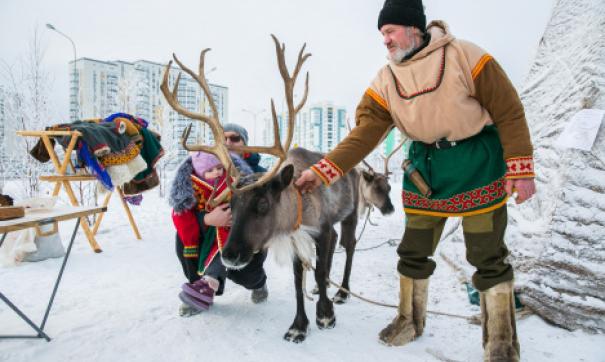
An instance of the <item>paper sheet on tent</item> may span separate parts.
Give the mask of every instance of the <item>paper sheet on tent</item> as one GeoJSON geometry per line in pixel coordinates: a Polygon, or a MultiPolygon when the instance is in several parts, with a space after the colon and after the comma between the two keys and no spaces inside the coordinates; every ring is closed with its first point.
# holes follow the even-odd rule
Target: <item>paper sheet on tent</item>
{"type": "Polygon", "coordinates": [[[574,115],[557,140],[555,144],[560,147],[565,148],[574,148],[587,151],[591,150],[593,146],[605,112],[604,110],[596,109],[583,109],[574,115]]]}

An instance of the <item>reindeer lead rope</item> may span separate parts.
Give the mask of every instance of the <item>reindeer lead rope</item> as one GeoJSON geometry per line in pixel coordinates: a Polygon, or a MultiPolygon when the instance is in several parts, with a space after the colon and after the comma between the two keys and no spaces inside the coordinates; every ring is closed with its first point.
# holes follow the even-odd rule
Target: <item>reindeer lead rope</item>
{"type": "Polygon", "coordinates": [[[359,235],[357,237],[357,243],[360,240],[365,230],[367,224],[370,217],[371,212],[372,210],[372,206],[368,207],[368,210],[366,215],[366,219],[363,225],[359,235]]]}
{"type": "MultiPolygon", "coordinates": [[[[369,220],[371,211],[372,211],[372,208],[368,208],[368,211],[366,215],[366,218],[362,227],[362,229],[359,234],[356,238],[356,244],[360,241],[363,234],[365,230],[365,228],[369,220]]],[[[371,247],[359,249],[356,248],[355,251],[365,251],[374,249],[391,242],[394,239],[391,239],[378,245],[371,247]]],[[[334,253],[341,253],[345,251],[343,250],[336,250],[338,251],[334,251],[334,253]]]]}
{"type": "MultiPolygon", "coordinates": [[[[343,291],[352,295],[357,298],[370,304],[391,308],[398,309],[399,306],[376,301],[366,298],[349,290],[334,282],[329,278],[326,280],[332,285],[343,291]]],[[[446,316],[454,318],[463,319],[471,322],[473,321],[473,317],[457,315],[443,312],[427,310],[427,313],[435,315],[446,316]]],[[[309,264],[303,261],[303,267],[308,270],[312,270],[315,271],[315,268],[309,264]]]]}
{"type": "MultiPolygon", "coordinates": [[[[364,297],[347,289],[343,287],[339,284],[334,282],[329,277],[325,279],[327,279],[328,283],[345,292],[361,300],[374,305],[390,308],[398,309],[399,307],[395,305],[372,300],[364,297]]],[[[307,270],[311,270],[316,271],[314,267],[309,263],[300,259],[303,266],[303,280],[302,282],[304,293],[307,299],[312,300],[314,299],[308,295],[306,291],[306,272],[307,270]]],[[[473,322],[473,317],[464,316],[447,313],[443,312],[427,310],[427,313],[430,314],[450,317],[459,319],[463,319],[471,323],[473,322]]],[[[299,254],[298,249],[294,243],[297,255],[299,254]]]]}

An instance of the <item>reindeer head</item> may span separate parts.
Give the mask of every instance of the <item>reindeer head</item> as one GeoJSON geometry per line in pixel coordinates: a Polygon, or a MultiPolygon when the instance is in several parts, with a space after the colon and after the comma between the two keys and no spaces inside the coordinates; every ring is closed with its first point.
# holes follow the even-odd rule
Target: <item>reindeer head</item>
{"type": "Polygon", "coordinates": [[[274,241],[281,236],[290,235],[297,226],[297,219],[295,211],[300,200],[297,200],[296,193],[286,191],[291,185],[294,173],[294,168],[291,164],[283,167],[279,173],[271,178],[268,182],[260,186],[241,193],[235,194],[231,202],[232,216],[233,222],[226,245],[222,251],[222,260],[226,267],[236,269],[244,267],[251,261],[253,254],[267,248],[269,242],[274,241]]]}
{"type": "Polygon", "coordinates": [[[391,188],[389,182],[389,178],[392,173],[389,169],[388,165],[391,158],[403,145],[408,138],[402,135],[402,140],[386,157],[381,155],[384,162],[384,173],[376,172],[369,163],[364,160],[362,161],[368,170],[363,170],[360,182],[361,196],[365,204],[369,204],[379,209],[383,215],[388,215],[395,211],[389,195],[391,188]]]}
{"type": "MultiPolygon", "coordinates": [[[[367,170],[362,170],[362,176],[360,182],[360,186],[362,201],[364,205],[371,205],[379,209],[383,215],[387,215],[394,212],[394,208],[389,195],[391,188],[389,182],[389,177],[391,173],[389,170],[388,165],[391,158],[403,145],[408,138],[402,134],[402,140],[386,157],[381,155],[384,162],[384,173],[376,172],[370,164],[364,160],[361,161],[367,168],[367,170]]],[[[347,117],[346,124],[349,132],[351,132],[352,128],[348,118],[347,117]]],[[[359,210],[359,212],[363,212],[363,210],[359,210]]]]}
{"type": "MultiPolygon", "coordinates": [[[[218,113],[204,73],[204,62],[205,54],[209,49],[202,50],[198,75],[186,67],[173,55],[174,59],[181,68],[198,82],[209,101],[212,112],[211,116],[190,112],[178,103],[177,97],[180,74],[171,92],[168,87],[168,78],[171,62],[167,65],[161,89],[170,106],[181,115],[207,123],[211,128],[216,144],[211,146],[199,144],[191,145],[187,143],[191,125],[186,128],[181,141],[184,148],[190,151],[202,151],[215,154],[228,171],[234,181],[228,185],[232,192],[231,208],[232,212],[232,226],[228,240],[222,251],[223,262],[229,267],[240,268],[249,263],[253,254],[260,251],[275,232],[280,232],[282,226],[277,221],[279,216],[285,212],[283,207],[278,207],[283,192],[291,183],[293,175],[293,165],[281,167],[287,155],[293,136],[296,115],[307,100],[309,75],[306,75],[304,94],[299,104],[294,106],[294,86],[302,65],[311,54],[304,53],[305,45],[300,50],[297,63],[291,77],[285,62],[285,45],[281,44],[275,36],[271,35],[275,44],[278,65],[285,87],[285,98],[288,108],[288,132],[284,146],[279,138],[280,131],[273,99],[271,99],[271,105],[274,133],[274,143],[273,147],[229,146],[225,144],[222,127],[218,120],[218,113]],[[229,156],[228,150],[240,152],[254,152],[275,155],[278,159],[271,171],[252,181],[240,179],[238,172],[229,156]]],[[[225,200],[213,199],[208,202],[214,207],[225,200]]],[[[283,223],[289,221],[281,217],[283,223]]]]}
{"type": "Polygon", "coordinates": [[[394,212],[394,207],[390,198],[391,185],[390,187],[388,176],[384,174],[377,173],[370,169],[370,171],[361,170],[362,176],[361,174],[360,184],[361,196],[366,204],[369,204],[379,209],[382,214],[387,215],[394,212]]]}

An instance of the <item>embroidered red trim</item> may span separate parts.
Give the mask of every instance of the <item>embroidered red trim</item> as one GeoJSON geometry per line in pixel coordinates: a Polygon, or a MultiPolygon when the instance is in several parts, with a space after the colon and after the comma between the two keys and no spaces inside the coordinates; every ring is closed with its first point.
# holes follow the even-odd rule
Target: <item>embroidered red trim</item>
{"type": "Polygon", "coordinates": [[[457,194],[447,199],[430,199],[426,198],[421,195],[404,190],[402,193],[403,202],[405,207],[441,212],[454,213],[460,213],[482,208],[499,201],[506,196],[504,185],[505,179],[501,178],[485,186],[481,187],[465,192],[457,194]]]}
{"type": "Polygon", "coordinates": [[[511,178],[517,178],[523,176],[531,177],[534,176],[534,166],[532,157],[518,157],[514,158],[506,159],[507,170],[506,177],[511,178]]]}
{"type": "Polygon", "coordinates": [[[343,175],[342,171],[339,167],[329,160],[325,158],[321,159],[321,160],[311,167],[314,171],[320,175],[325,183],[330,184],[334,182],[343,175]]]}

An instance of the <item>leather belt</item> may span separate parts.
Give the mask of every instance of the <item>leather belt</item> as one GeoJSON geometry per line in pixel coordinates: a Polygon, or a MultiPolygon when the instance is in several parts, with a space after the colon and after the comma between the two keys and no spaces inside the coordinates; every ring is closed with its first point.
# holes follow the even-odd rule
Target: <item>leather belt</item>
{"type": "Polygon", "coordinates": [[[447,149],[452,148],[459,144],[462,141],[449,141],[445,139],[441,139],[433,143],[424,143],[425,146],[430,148],[443,149],[447,149]]]}

